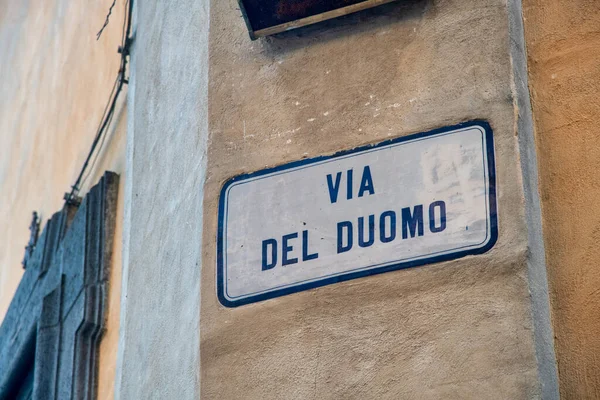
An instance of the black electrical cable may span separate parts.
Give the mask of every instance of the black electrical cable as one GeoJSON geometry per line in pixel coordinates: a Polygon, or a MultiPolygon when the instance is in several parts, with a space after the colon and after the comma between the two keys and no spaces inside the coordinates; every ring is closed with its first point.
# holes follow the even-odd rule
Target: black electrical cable
{"type": "MultiPolygon", "coordinates": [[[[100,135],[102,136],[97,147],[97,152],[95,149],[95,155],[93,160],[86,173],[81,180],[81,183],[77,186],[83,187],[95,165],[102,148],[106,135],[100,135]]],[[[106,105],[100,122],[98,127],[96,131],[96,137],[99,133],[102,125],[102,123],[108,114],[107,113],[109,106],[112,102],[113,96],[116,90],[119,79],[117,76],[114,83],[113,87],[109,96],[109,101],[106,105]]],[[[108,126],[110,126],[110,122],[109,120],[108,126]]],[[[112,121],[112,115],[111,118],[112,121]]]]}
{"type": "MultiPolygon", "coordinates": [[[[87,172],[82,179],[80,185],[82,188],[85,184],[88,178],[91,176],[95,166],[103,147],[105,140],[107,136],[105,133],[101,138],[98,146],[98,150],[96,152],[95,150],[95,155],[89,167],[87,172]]],[[[113,118],[114,117],[114,113],[113,113],[109,115],[107,126],[110,126],[113,118]]]]}
{"type": "Polygon", "coordinates": [[[103,25],[97,34],[97,40],[99,40],[99,39],[107,25],[108,25],[111,14],[114,7],[116,3],[116,0],[113,0],[113,1],[110,7],[104,23],[103,25]]]}
{"type": "MultiPolygon", "coordinates": [[[[125,78],[125,74],[127,62],[127,57],[129,54],[129,46],[131,42],[130,34],[131,30],[131,22],[133,6],[133,0],[128,0],[125,5],[127,9],[124,21],[121,44],[118,50],[121,56],[120,68],[108,102],[104,110],[103,116],[90,150],[79,174],[70,192],[65,194],[65,200],[66,204],[78,204],[79,200],[77,195],[81,187],[83,176],[96,149],[99,143],[103,143],[103,139],[114,113],[117,100],[124,84],[129,83],[125,78]]],[[[92,165],[96,162],[97,156],[96,156],[92,165]]],[[[112,10],[112,5],[107,19],[112,10]]]]}

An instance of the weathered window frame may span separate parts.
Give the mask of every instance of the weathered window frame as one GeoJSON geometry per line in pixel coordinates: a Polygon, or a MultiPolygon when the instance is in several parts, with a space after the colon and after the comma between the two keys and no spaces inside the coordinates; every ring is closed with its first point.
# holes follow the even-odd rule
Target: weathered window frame
{"type": "Polygon", "coordinates": [[[13,398],[29,368],[34,367],[33,390],[33,399],[95,399],[97,390],[98,346],[103,333],[111,254],[114,233],[115,215],[118,185],[118,175],[107,171],[97,185],[93,187],[79,206],[67,205],[50,219],[40,237],[27,264],[23,277],[0,327],[0,400],[13,398]]]}

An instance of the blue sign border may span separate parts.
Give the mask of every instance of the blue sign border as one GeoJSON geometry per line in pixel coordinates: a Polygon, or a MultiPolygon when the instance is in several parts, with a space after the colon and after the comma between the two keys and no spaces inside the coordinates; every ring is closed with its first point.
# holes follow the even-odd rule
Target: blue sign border
{"type": "Polygon", "coordinates": [[[286,295],[322,286],[381,273],[462,258],[468,255],[482,254],[488,251],[495,245],[498,235],[495,161],[493,135],[492,129],[488,122],[483,120],[473,120],[452,126],[445,127],[388,140],[375,144],[362,146],[330,155],[295,161],[275,167],[236,176],[225,182],[221,191],[219,201],[217,240],[217,296],[221,304],[227,307],[235,307],[286,295]],[[422,138],[469,127],[478,127],[483,128],[485,132],[488,169],[488,174],[490,225],[491,238],[485,245],[479,248],[464,250],[446,254],[364,270],[324,278],[319,280],[278,289],[232,301],[226,298],[224,281],[225,277],[224,264],[224,242],[223,238],[225,227],[226,192],[232,184],[245,180],[261,176],[347,155],[416,139],[422,138]]]}

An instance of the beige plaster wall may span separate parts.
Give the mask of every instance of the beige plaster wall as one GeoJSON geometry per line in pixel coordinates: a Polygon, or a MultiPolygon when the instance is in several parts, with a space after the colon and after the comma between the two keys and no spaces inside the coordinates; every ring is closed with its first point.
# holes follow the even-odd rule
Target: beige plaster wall
{"type": "Polygon", "coordinates": [[[251,42],[235,0],[211,1],[209,88],[209,132],[207,179],[205,187],[203,253],[201,293],[201,392],[204,399],[269,399],[292,398],[345,399],[424,398],[523,399],[540,397],[540,379],[537,373],[526,261],[527,238],[516,126],[517,109],[511,69],[507,4],[502,0],[425,0],[395,3],[306,28],[251,42]],[[232,309],[225,308],[218,303],[215,286],[217,203],[222,184],[234,175],[451,124],[475,118],[489,119],[495,133],[499,214],[499,241],[489,253],[444,263],[397,271],[336,284],[232,309]]]}
{"type": "Polygon", "coordinates": [[[600,211],[597,206],[600,193],[600,179],[598,164],[600,157],[600,3],[596,0],[523,0],[533,112],[537,141],[541,197],[542,201],[546,250],[561,397],[567,399],[600,399],[600,317],[600,246],[600,211]]]}
{"type": "MultiPolygon", "coordinates": [[[[32,211],[37,210],[41,215],[43,223],[63,205],[63,195],[74,182],[88,152],[119,67],[119,56],[116,51],[120,42],[123,17],[123,2],[119,1],[113,11],[110,23],[100,40],[96,42],[96,33],[103,24],[111,1],[74,2],[63,0],[34,0],[20,1],[0,0],[0,258],[0,321],[6,311],[22,275],[21,262],[28,239],[32,211]]],[[[109,300],[107,331],[101,344],[100,359],[99,399],[112,399],[119,317],[122,213],[123,204],[125,137],[126,129],[124,103],[120,102],[103,150],[83,187],[82,194],[97,181],[104,170],[113,170],[121,175],[116,234],[109,300]]]]}

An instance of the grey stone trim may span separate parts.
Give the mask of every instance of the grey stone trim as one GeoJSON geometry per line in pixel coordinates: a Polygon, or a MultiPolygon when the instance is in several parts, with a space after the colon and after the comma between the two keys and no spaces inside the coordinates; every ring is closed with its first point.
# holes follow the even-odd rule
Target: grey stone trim
{"type": "Polygon", "coordinates": [[[528,255],[527,260],[534,329],[534,335],[539,376],[541,384],[541,398],[549,400],[559,399],[558,375],[554,347],[554,338],[552,329],[544,244],[543,239],[541,208],[539,195],[536,150],[533,121],[528,83],[527,58],[524,31],[521,0],[509,0],[509,15],[510,52],[513,69],[514,90],[516,101],[518,139],[524,188],[526,220],[528,231],[528,255]]]}
{"type": "Polygon", "coordinates": [[[33,251],[22,279],[0,328],[0,399],[11,399],[24,374],[34,364],[33,398],[46,400],[59,399],[96,399],[98,346],[104,329],[104,315],[115,219],[115,213],[118,184],[118,175],[108,171],[90,191],[79,207],[66,206],[49,220],[33,251]]]}
{"type": "Polygon", "coordinates": [[[208,47],[209,1],[182,0],[174,7],[166,2],[134,1],[132,36],[136,37],[131,51],[128,96],[126,175],[124,204],[121,311],[114,399],[200,399],[200,283],[202,252],[203,201],[208,130],[207,106],[208,86],[208,47]],[[175,179],[153,171],[171,171],[175,179]],[[159,30],[156,26],[157,17],[162,22],[159,30]],[[157,147],[154,143],[169,143],[157,147]],[[186,76],[185,81],[176,77],[186,76]]]}

